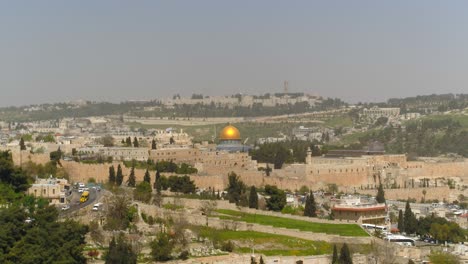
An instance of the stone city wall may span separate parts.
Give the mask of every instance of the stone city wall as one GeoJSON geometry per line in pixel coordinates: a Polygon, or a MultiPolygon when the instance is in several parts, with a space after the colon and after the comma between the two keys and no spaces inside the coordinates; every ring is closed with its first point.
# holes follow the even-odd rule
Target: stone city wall
{"type": "MultiPolygon", "coordinates": [[[[442,187],[416,188],[394,189],[385,189],[385,198],[393,200],[405,200],[409,198],[415,198],[419,202],[424,197],[423,190],[426,190],[425,200],[433,200],[437,199],[441,201],[445,199],[450,202],[451,202],[457,199],[458,193],[456,190],[449,189],[446,185],[442,187]]],[[[375,196],[378,190],[358,190],[356,191],[362,194],[367,194],[375,196]]]]}
{"type": "MultiPolygon", "coordinates": [[[[447,178],[452,177],[468,178],[468,161],[464,161],[454,162],[436,162],[432,163],[426,162],[417,162],[420,168],[408,169],[408,174],[409,178],[416,177],[434,178],[443,177],[447,178]]],[[[411,166],[411,162],[408,162],[409,166],[411,166]]]]}

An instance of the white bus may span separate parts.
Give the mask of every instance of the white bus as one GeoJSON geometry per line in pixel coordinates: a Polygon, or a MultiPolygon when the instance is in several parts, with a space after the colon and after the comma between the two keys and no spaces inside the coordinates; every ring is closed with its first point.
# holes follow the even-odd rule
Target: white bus
{"type": "Polygon", "coordinates": [[[366,229],[372,229],[376,230],[387,231],[387,227],[386,226],[382,226],[371,224],[362,224],[362,227],[366,229]]]}
{"type": "Polygon", "coordinates": [[[413,246],[415,245],[415,241],[413,238],[407,237],[400,235],[390,235],[386,237],[385,236],[385,240],[396,243],[401,245],[408,246],[413,246]]]}

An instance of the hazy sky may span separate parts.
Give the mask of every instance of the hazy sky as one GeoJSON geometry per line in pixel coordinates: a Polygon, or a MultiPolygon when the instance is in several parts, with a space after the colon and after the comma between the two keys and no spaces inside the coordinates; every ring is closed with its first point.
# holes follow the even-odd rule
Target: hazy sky
{"type": "Polygon", "coordinates": [[[176,93],[187,95],[194,93],[221,95],[236,93],[250,93],[281,92],[283,80],[289,80],[290,91],[338,97],[351,102],[383,100],[388,98],[436,93],[468,93],[468,1],[394,1],[325,0],[321,1],[218,1],[119,1],[115,0],[105,1],[15,1],[0,1],[0,106],[63,101],[79,99],[115,101],[130,99],[151,99],[171,96],[176,93]]]}

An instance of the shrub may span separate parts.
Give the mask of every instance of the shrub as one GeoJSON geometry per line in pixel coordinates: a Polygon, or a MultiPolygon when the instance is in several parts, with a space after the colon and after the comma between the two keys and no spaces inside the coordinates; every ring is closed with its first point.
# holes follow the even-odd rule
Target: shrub
{"type": "Polygon", "coordinates": [[[233,251],[235,247],[234,243],[232,241],[228,240],[228,241],[222,243],[221,248],[222,251],[230,252],[234,252],[233,251]]]}

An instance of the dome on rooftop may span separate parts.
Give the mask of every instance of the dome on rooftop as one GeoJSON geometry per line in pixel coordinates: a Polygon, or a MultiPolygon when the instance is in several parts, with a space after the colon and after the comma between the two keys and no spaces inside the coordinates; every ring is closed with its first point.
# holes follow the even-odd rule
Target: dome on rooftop
{"type": "Polygon", "coordinates": [[[228,125],[221,130],[219,137],[220,140],[239,140],[241,139],[239,130],[235,127],[231,125],[228,125]]]}

